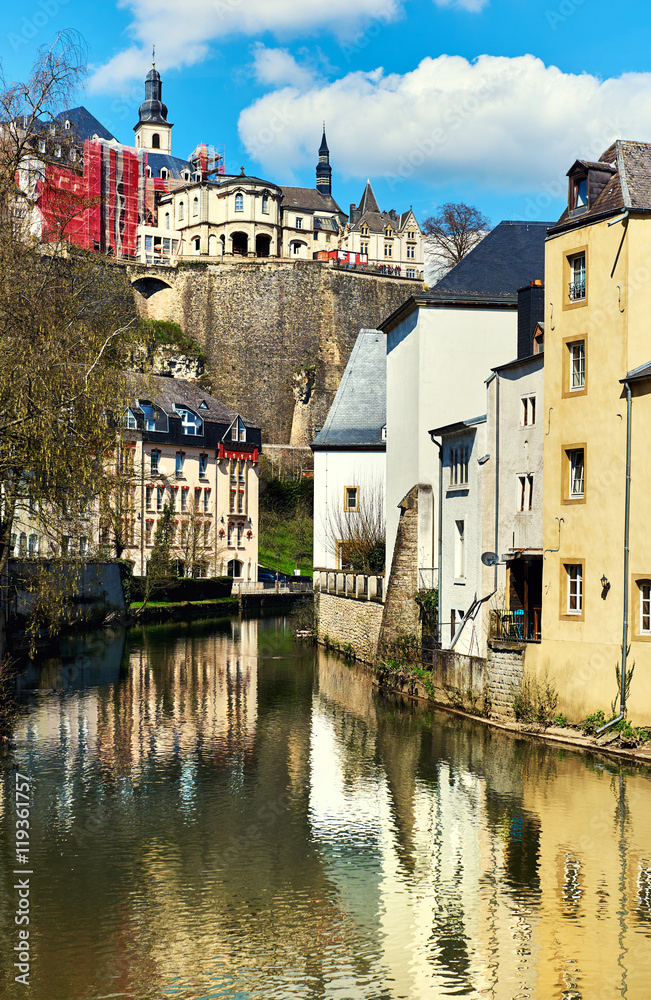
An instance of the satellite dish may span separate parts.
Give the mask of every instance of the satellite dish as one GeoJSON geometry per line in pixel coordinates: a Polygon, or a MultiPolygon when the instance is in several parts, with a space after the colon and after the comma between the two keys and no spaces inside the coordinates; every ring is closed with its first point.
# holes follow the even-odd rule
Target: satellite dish
{"type": "Polygon", "coordinates": [[[482,553],[481,558],[482,563],[486,566],[490,567],[495,565],[499,563],[499,556],[494,552],[489,551],[482,553]]]}

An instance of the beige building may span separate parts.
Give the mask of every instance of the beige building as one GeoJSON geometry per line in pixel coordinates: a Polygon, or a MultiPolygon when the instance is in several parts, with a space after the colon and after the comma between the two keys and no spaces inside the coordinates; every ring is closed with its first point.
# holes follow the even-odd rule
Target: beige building
{"type": "Polygon", "coordinates": [[[626,706],[631,722],[648,725],[651,720],[651,537],[648,524],[649,469],[648,440],[651,423],[651,349],[647,327],[651,301],[648,265],[651,230],[651,144],[616,141],[597,162],[577,160],[569,172],[568,208],[547,237],[545,273],[547,308],[545,335],[542,644],[527,647],[525,667],[546,675],[559,694],[558,709],[575,722],[601,710],[608,720],[618,693],[623,652],[627,670],[635,666],[626,706]]]}
{"type": "Polygon", "coordinates": [[[340,242],[341,250],[368,256],[368,267],[385,269],[390,273],[398,272],[402,276],[422,279],[424,263],[424,237],[412,209],[402,213],[380,211],[369,179],[358,207],[351,203],[349,221],[343,230],[340,242]]]}

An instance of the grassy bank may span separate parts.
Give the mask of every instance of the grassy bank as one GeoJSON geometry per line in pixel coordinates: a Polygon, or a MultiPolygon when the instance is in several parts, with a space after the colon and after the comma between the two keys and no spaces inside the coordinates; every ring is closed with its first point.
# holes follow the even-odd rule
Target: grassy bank
{"type": "Polygon", "coordinates": [[[301,575],[312,575],[312,544],[313,522],[309,513],[299,511],[291,514],[282,514],[269,511],[260,511],[260,523],[259,564],[275,571],[277,566],[277,554],[280,553],[280,572],[293,575],[295,566],[301,569],[301,575]],[[299,560],[295,561],[295,553],[299,553],[299,560]]]}

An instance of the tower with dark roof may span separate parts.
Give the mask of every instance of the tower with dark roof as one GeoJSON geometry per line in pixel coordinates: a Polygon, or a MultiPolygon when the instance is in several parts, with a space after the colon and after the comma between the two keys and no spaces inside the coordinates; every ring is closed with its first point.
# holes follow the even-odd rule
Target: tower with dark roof
{"type": "Polygon", "coordinates": [[[325,126],[324,122],[322,140],[319,149],[319,157],[316,172],[316,188],[324,196],[331,196],[331,178],[332,170],[329,161],[329,151],[326,139],[325,126]]]}
{"type": "Polygon", "coordinates": [[[168,110],[162,99],[162,83],[160,74],[153,64],[145,79],[145,99],[139,109],[139,121],[134,128],[137,147],[169,154],[171,153],[171,134],[172,124],[167,121],[168,110]]]}

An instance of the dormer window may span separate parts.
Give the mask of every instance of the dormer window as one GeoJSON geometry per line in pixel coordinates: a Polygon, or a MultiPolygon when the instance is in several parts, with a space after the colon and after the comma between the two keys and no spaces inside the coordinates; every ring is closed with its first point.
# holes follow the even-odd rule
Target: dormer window
{"type": "Polygon", "coordinates": [[[246,429],[243,422],[238,416],[231,426],[230,431],[230,439],[234,441],[246,442],[246,429]]]}
{"type": "Polygon", "coordinates": [[[182,176],[185,181],[189,181],[190,179],[190,172],[189,170],[185,170],[182,172],[182,176]]]}
{"type": "Polygon", "coordinates": [[[127,429],[137,429],[137,424],[135,416],[130,408],[128,408],[125,415],[124,424],[127,429]]]}
{"type": "Polygon", "coordinates": [[[369,234],[369,230],[367,226],[363,226],[361,229],[361,235],[367,237],[369,234]]]}
{"type": "Polygon", "coordinates": [[[147,166],[145,170],[145,173],[147,177],[151,178],[152,176],[152,171],[150,166],[147,166]]]}
{"type": "Polygon", "coordinates": [[[163,167],[162,169],[161,167],[159,174],[161,179],[166,180],[167,180],[169,175],[168,172],[167,168],[163,167]]]}
{"type": "Polygon", "coordinates": [[[570,196],[570,204],[569,206],[571,210],[578,210],[588,208],[588,178],[584,175],[577,175],[571,179],[570,196]]]}
{"type": "Polygon", "coordinates": [[[139,399],[138,404],[143,413],[146,432],[159,432],[168,433],[168,423],[167,414],[162,410],[148,401],[139,399]]]}
{"type": "Polygon", "coordinates": [[[203,435],[203,420],[191,410],[184,407],[175,406],[176,411],[182,419],[182,431],[184,435],[195,436],[199,436],[203,435]]]}

